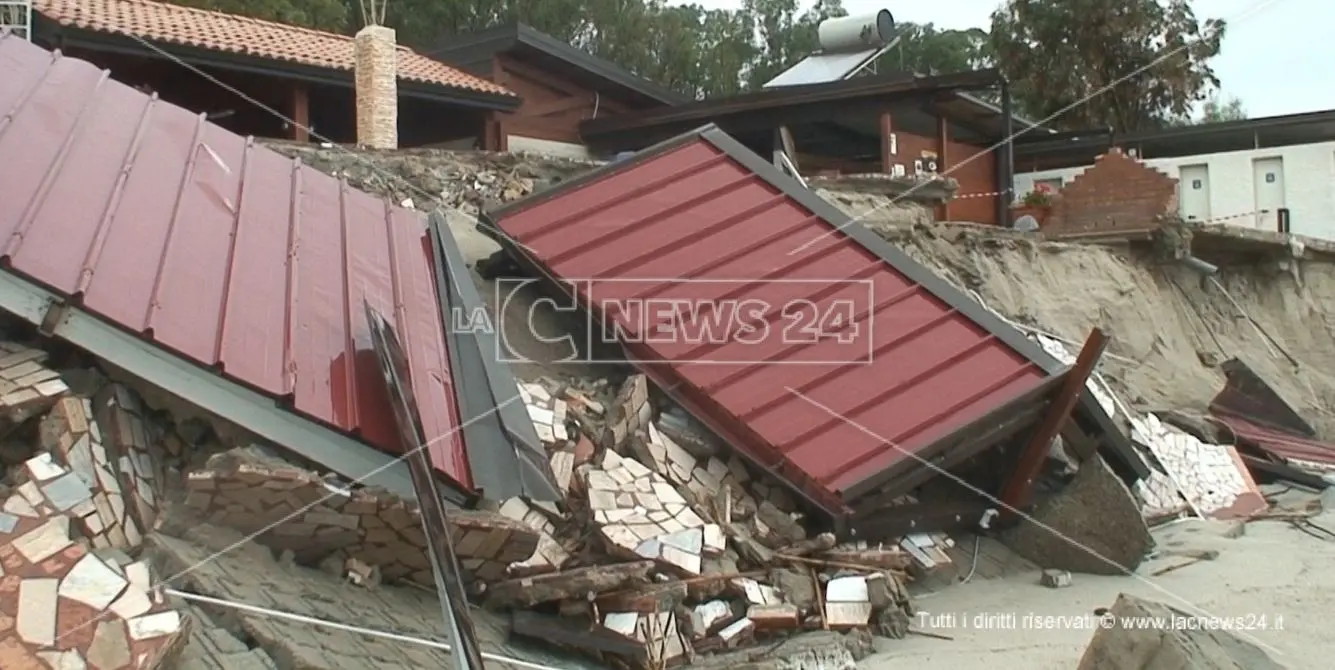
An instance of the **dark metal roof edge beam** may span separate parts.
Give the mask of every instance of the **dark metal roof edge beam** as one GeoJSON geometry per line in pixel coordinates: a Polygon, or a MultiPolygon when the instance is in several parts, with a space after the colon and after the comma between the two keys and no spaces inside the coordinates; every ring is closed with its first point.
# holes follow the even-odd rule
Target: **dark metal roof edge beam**
{"type": "Polygon", "coordinates": [[[988,69],[921,78],[888,75],[857,78],[836,82],[776,88],[719,99],[699,101],[648,114],[587,120],[580,124],[581,136],[590,139],[634,129],[647,128],[675,123],[701,122],[730,114],[766,111],[796,105],[830,103],[893,95],[925,94],[939,91],[984,89],[998,84],[1001,76],[995,69],[988,69]]]}
{"type": "Polygon", "coordinates": [[[545,455],[545,451],[520,396],[516,380],[499,358],[500,347],[494,333],[487,329],[459,332],[451,316],[456,313],[470,315],[485,304],[475,285],[443,215],[434,212],[429,218],[429,231],[433,252],[432,270],[435,275],[443,325],[454,372],[452,378],[457,391],[461,418],[465,423],[465,444],[475,486],[491,499],[504,499],[522,495],[532,500],[555,501],[562,498],[545,455]],[[518,486],[513,485],[518,472],[518,486]]]}
{"type": "MultiPolygon", "coordinates": [[[[67,307],[52,334],[91,353],[117,368],[305,458],[320,464],[341,476],[368,486],[377,486],[406,499],[412,499],[414,494],[407,466],[401,460],[340,433],[278,407],[272,399],[186,361],[113,325],[75,307],[67,307]]],[[[0,308],[35,325],[42,324],[49,310],[65,303],[59,296],[7,272],[0,272],[0,308]]],[[[452,491],[450,501],[457,504],[462,499],[458,491],[452,491]]]]}

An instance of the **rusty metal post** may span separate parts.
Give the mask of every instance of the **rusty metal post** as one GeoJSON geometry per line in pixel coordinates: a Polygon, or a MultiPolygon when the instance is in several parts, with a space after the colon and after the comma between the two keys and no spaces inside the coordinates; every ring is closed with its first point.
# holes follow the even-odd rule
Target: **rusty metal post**
{"type": "Polygon", "coordinates": [[[1007,508],[1000,511],[1003,520],[1012,520],[1018,510],[1029,503],[1034,483],[1049,452],[1051,442],[1057,437],[1068,420],[1108,342],[1108,337],[1097,327],[1088,336],[1073,366],[1069,369],[1048,410],[1020,455],[1014,472],[1010,480],[1005,484],[1001,499],[1007,508]]]}
{"type": "Polygon", "coordinates": [[[455,554],[442,499],[424,449],[425,437],[412,392],[406,357],[391,326],[378,312],[366,304],[364,306],[374,345],[393,407],[405,456],[419,508],[419,513],[427,543],[427,553],[432,566],[438,595],[451,644],[455,670],[483,670],[484,666],[463,587],[460,565],[455,554]]]}

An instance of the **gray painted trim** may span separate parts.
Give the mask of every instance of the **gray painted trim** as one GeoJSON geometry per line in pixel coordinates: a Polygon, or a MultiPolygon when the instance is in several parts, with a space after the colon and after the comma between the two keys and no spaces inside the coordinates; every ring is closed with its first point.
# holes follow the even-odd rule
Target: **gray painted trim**
{"type": "Polygon", "coordinates": [[[434,259],[433,267],[461,418],[464,423],[465,443],[474,487],[489,499],[502,500],[518,496],[544,501],[558,501],[563,499],[550,468],[545,449],[523,402],[519,400],[518,384],[507,366],[498,359],[499,345],[494,332],[487,330],[467,332],[456,329],[451,316],[456,313],[471,314],[475,308],[486,306],[443,215],[434,212],[428,219],[434,259]]]}
{"type": "MultiPolygon", "coordinates": [[[[381,487],[407,500],[416,500],[406,464],[392,456],[278,407],[273,400],[190,363],[75,307],[68,307],[54,329],[54,335],[84,349],[135,376],[198,407],[205,409],[303,457],[323,465],[339,475],[366,485],[381,487]],[[378,468],[386,468],[371,477],[359,479],[378,468]]],[[[35,325],[41,324],[49,308],[64,303],[60,297],[8,272],[0,272],[0,308],[35,325]]]]}
{"type": "MultiPolygon", "coordinates": [[[[709,124],[642,150],[629,159],[608,164],[596,170],[500,208],[488,210],[482,218],[495,230],[500,230],[496,223],[501,219],[636,165],[650,161],[671,150],[703,139],[728,155],[775,188],[792,198],[936,297],[974,322],[1051,375],[1060,374],[1066,367],[1022,333],[923,265],[864,226],[812,191],[806,188],[713,124],[709,124]]],[[[1108,437],[1108,441],[1120,459],[1139,477],[1149,476],[1149,470],[1128,439],[1087,390],[1081,397],[1080,404],[1085,416],[1093,420],[1108,437]]]]}

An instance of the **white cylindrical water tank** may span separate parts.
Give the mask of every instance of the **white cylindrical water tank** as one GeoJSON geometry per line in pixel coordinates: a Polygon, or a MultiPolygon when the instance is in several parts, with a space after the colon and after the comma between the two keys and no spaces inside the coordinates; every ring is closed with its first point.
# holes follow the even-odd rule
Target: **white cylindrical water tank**
{"type": "Polygon", "coordinates": [[[893,17],[890,11],[883,9],[871,14],[826,19],[818,27],[818,40],[824,53],[829,53],[879,48],[888,44],[893,38],[895,26],[893,17]]]}

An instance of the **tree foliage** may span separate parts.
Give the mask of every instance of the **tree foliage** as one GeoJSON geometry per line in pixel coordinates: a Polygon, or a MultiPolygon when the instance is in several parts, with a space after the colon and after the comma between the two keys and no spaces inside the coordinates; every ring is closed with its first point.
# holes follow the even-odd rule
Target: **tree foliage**
{"type": "MultiPolygon", "coordinates": [[[[991,29],[943,30],[932,24],[899,23],[900,43],[876,62],[878,73],[943,74],[993,66],[1000,68],[1011,82],[1018,111],[1038,120],[1063,111],[1053,125],[1075,128],[1111,126],[1123,132],[1189,122],[1198,103],[1205,102],[1205,118],[1231,118],[1242,114],[1239,102],[1206,101],[1218,83],[1207,61],[1218,53],[1224,25],[1219,21],[1198,22],[1186,0],[1009,0],[993,14],[991,29]]],[[[731,95],[754,89],[818,49],[817,25],[826,18],[847,15],[841,0],[741,0],[737,10],[708,9],[696,3],[669,4],[669,0],[390,0],[386,20],[403,43],[428,53],[443,37],[471,33],[505,22],[520,21],[690,97],[700,98],[731,95]]],[[[349,34],[361,26],[360,0],[168,0],[174,2],[349,34]]]]}
{"type": "Polygon", "coordinates": [[[1198,124],[1245,120],[1248,116],[1242,102],[1239,98],[1233,97],[1222,99],[1218,96],[1207,99],[1202,106],[1201,114],[1193,122],[1198,124]]]}
{"type": "Polygon", "coordinates": [[[999,68],[1013,85],[1014,98],[1024,112],[1038,119],[1060,114],[1052,123],[1067,128],[1111,127],[1119,131],[1146,130],[1170,125],[1189,117],[1194,105],[1219,83],[1207,61],[1219,53],[1225,25],[1221,20],[1198,21],[1186,0],[1126,0],[1120,3],[1097,0],[1010,0],[993,14],[989,43],[999,68]]]}

